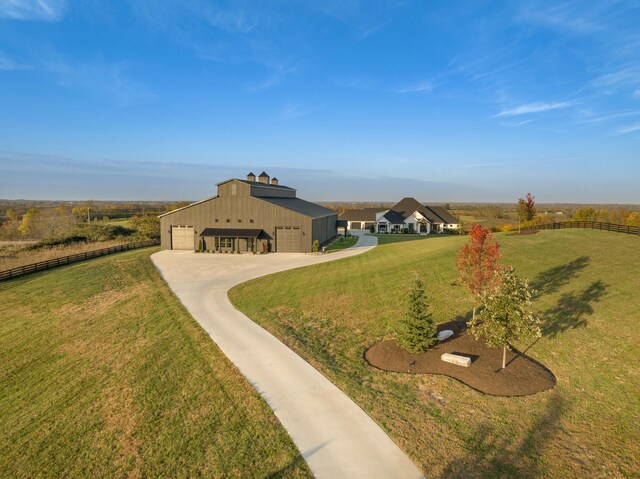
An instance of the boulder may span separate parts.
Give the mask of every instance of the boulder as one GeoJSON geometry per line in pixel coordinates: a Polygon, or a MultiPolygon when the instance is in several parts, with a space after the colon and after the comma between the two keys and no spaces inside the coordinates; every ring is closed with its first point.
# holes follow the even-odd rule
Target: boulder
{"type": "Polygon", "coordinates": [[[438,342],[439,341],[443,341],[454,335],[454,331],[450,330],[441,330],[437,335],[438,342]]]}
{"type": "Polygon", "coordinates": [[[465,367],[469,367],[471,364],[471,358],[459,355],[449,353],[445,353],[440,356],[442,361],[461,366],[465,367]]]}

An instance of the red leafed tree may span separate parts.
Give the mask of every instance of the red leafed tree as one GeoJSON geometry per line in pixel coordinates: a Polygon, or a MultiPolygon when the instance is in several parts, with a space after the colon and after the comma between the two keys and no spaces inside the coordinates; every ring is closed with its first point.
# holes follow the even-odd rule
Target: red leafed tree
{"type": "MultiPolygon", "coordinates": [[[[500,245],[494,238],[490,230],[484,228],[479,224],[473,224],[469,231],[469,242],[461,247],[458,254],[455,268],[459,271],[461,280],[466,287],[477,302],[482,294],[495,285],[499,277],[496,273],[500,268],[498,261],[501,256],[499,252],[500,245]]],[[[473,317],[475,320],[476,306],[473,307],[473,317]]]]}

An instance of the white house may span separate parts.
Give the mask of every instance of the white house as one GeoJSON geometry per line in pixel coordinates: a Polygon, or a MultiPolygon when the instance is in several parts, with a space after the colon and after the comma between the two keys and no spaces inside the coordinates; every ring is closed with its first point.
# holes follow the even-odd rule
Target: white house
{"type": "Polygon", "coordinates": [[[348,210],[341,214],[339,218],[350,229],[361,229],[373,226],[376,233],[386,233],[407,231],[412,234],[423,234],[440,233],[451,230],[456,231],[460,229],[460,224],[457,219],[442,207],[423,205],[413,198],[405,198],[388,210],[371,208],[348,210]]]}

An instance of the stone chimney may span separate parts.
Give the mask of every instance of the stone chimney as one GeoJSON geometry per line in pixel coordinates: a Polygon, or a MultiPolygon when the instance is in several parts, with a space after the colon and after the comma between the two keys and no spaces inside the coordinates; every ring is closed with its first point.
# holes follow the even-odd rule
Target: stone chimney
{"type": "Polygon", "coordinates": [[[247,174],[247,181],[254,182],[256,181],[256,177],[254,173],[252,172],[251,172],[247,174]]]}
{"type": "Polygon", "coordinates": [[[269,179],[270,179],[269,175],[265,172],[264,171],[259,175],[258,180],[258,181],[265,184],[269,184],[269,179]]]}
{"type": "Polygon", "coordinates": [[[278,179],[275,177],[274,176],[271,180],[271,185],[278,185],[278,179]]]}

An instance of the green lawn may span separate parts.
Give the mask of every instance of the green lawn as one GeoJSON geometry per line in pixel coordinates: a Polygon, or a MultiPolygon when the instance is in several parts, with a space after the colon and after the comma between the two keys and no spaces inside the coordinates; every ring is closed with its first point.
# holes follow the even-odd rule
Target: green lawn
{"type": "Polygon", "coordinates": [[[358,236],[352,236],[348,237],[340,237],[326,247],[325,252],[333,252],[341,250],[352,246],[356,244],[358,240],[358,236]]]}
{"type": "Polygon", "coordinates": [[[363,360],[364,349],[382,339],[392,337],[395,324],[402,315],[413,278],[418,273],[425,279],[434,315],[440,322],[469,315],[471,305],[453,267],[456,251],[467,238],[459,236],[433,237],[411,241],[401,235],[386,235],[390,242],[359,256],[257,279],[234,288],[229,296],[239,308],[286,343],[340,387],[368,412],[430,477],[638,477],[640,473],[640,370],[639,363],[640,313],[639,237],[597,231],[561,230],[526,236],[500,236],[504,264],[513,264],[520,275],[531,278],[541,295],[535,305],[545,324],[545,335],[533,345],[516,345],[554,371],[559,382],[554,389],[530,397],[508,398],[485,396],[445,376],[417,376],[383,372],[368,367],[363,360]]]}
{"type": "Polygon", "coordinates": [[[155,478],[218,477],[310,477],[308,467],[272,411],[176,299],[148,259],[155,248],[117,254],[0,284],[0,476],[9,478],[136,477],[155,478]]]}

